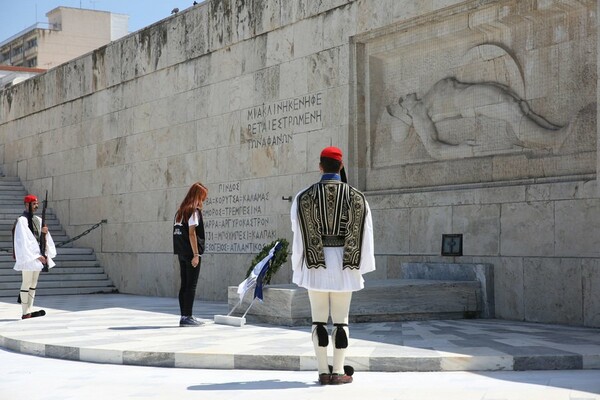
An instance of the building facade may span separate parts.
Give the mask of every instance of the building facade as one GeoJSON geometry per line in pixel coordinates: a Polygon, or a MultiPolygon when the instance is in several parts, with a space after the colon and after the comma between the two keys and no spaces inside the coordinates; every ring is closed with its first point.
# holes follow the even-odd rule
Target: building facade
{"type": "Polygon", "coordinates": [[[9,86],[15,84],[19,83],[29,78],[41,73],[45,72],[46,70],[37,68],[19,67],[10,66],[6,65],[0,65],[0,90],[9,86]]]}
{"type": "Polygon", "coordinates": [[[102,11],[65,7],[58,7],[46,13],[48,24],[38,23],[1,42],[0,43],[0,65],[33,68],[49,69],[82,55],[128,34],[128,15],[118,14],[102,11]]]}

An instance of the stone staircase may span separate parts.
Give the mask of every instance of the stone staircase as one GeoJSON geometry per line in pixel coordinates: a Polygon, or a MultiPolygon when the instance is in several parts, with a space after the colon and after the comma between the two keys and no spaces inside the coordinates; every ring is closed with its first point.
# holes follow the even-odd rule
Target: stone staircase
{"type": "MultiPolygon", "coordinates": [[[[59,295],[105,293],[113,293],[117,290],[96,259],[93,249],[74,247],[72,243],[57,248],[56,266],[47,273],[42,273],[38,282],[37,295],[59,295]]],[[[0,297],[15,297],[15,302],[19,291],[21,280],[21,273],[13,270],[14,261],[12,257],[12,227],[17,216],[24,211],[23,200],[26,192],[19,179],[15,177],[7,177],[0,174],[0,297]]],[[[55,243],[65,242],[69,239],[52,210],[49,206],[46,213],[46,221],[55,243]]],[[[37,214],[41,216],[41,209],[37,214]]]]}

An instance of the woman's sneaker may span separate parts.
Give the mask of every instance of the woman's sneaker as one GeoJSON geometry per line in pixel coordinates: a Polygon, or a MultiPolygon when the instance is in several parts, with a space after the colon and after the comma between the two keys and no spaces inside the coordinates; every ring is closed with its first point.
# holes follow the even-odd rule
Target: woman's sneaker
{"type": "Polygon", "coordinates": [[[203,325],[203,323],[197,320],[192,316],[182,316],[180,320],[180,327],[195,327],[203,325]]]}

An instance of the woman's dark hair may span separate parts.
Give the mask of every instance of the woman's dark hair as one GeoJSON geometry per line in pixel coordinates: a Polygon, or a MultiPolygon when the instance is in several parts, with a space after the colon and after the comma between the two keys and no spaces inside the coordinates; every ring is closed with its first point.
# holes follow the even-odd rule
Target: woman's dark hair
{"type": "Polygon", "coordinates": [[[202,207],[202,203],[206,198],[208,193],[208,189],[200,182],[196,182],[189,189],[176,214],[176,221],[187,221],[192,215],[196,208],[195,203],[200,199],[200,208],[202,207]]]}
{"type": "Polygon", "coordinates": [[[322,168],[325,173],[339,173],[342,165],[341,161],[326,157],[320,157],[320,163],[322,168]]]}

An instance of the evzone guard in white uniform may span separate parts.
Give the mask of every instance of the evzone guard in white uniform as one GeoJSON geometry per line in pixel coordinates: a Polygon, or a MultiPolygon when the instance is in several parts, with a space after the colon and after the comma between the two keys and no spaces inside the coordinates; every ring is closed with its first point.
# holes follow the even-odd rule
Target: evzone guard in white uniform
{"type": "Polygon", "coordinates": [[[49,269],[55,266],[53,259],[56,255],[56,247],[46,225],[42,227],[42,221],[40,217],[33,215],[39,206],[37,197],[33,195],[28,195],[24,197],[25,209],[24,214],[17,218],[14,228],[14,241],[13,239],[15,263],[14,269],[22,272],[22,281],[19,298],[22,308],[22,319],[26,319],[46,315],[44,310],[33,311],[33,306],[39,274],[46,264],[49,269]],[[39,241],[41,236],[45,238],[45,254],[41,254],[39,241]]]}
{"type": "Polygon", "coordinates": [[[319,384],[340,384],[352,382],[353,368],[344,365],[348,343],[348,318],[352,292],[364,289],[364,280],[362,275],[375,270],[372,218],[368,203],[362,193],[345,182],[341,150],[336,147],[327,147],[322,151],[319,165],[322,173],[321,180],[297,194],[291,208],[291,223],[294,236],[292,250],[293,282],[299,286],[307,289],[311,306],[312,322],[312,338],[318,365],[319,384]],[[329,340],[327,326],[330,315],[333,325],[331,336],[333,344],[333,366],[328,365],[327,351],[329,340]]]}

